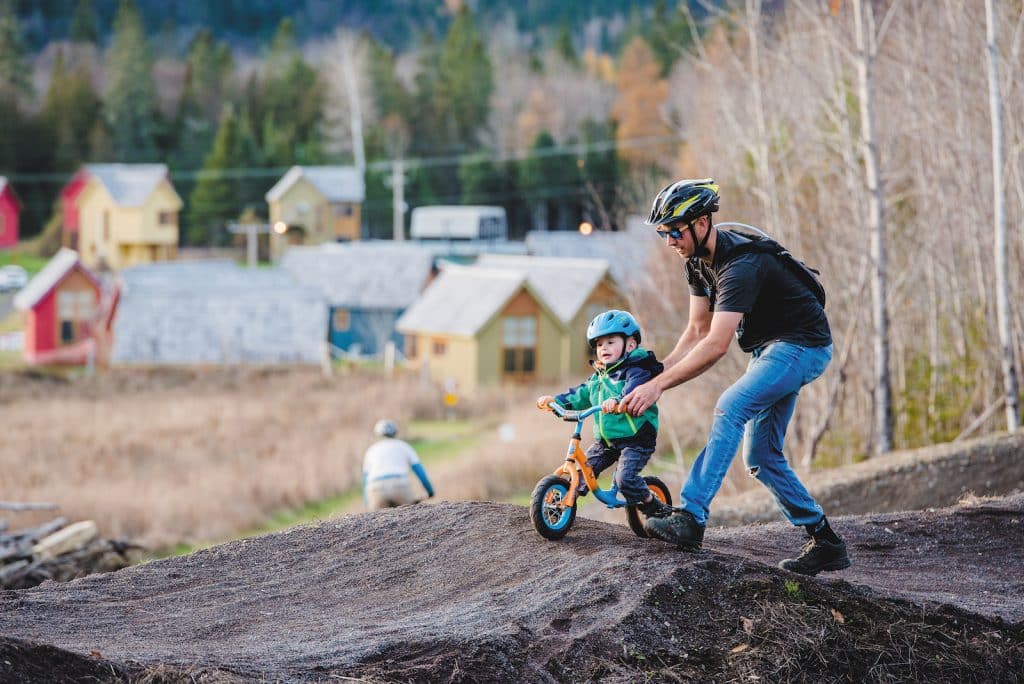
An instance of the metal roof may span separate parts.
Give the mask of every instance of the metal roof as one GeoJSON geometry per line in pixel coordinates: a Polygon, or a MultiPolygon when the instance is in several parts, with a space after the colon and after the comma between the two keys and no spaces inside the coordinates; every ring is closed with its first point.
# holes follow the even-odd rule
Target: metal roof
{"type": "Polygon", "coordinates": [[[125,207],[133,207],[142,206],[162,182],[168,178],[168,167],[163,164],[88,164],[84,167],[90,176],[99,181],[117,205],[125,207]]]}
{"type": "Polygon", "coordinates": [[[331,305],[351,308],[400,310],[408,307],[419,297],[431,274],[434,261],[434,251],[414,244],[388,241],[332,243],[310,247],[290,247],[282,258],[281,267],[290,273],[297,281],[317,288],[324,294],[331,305]]]}
{"type": "Polygon", "coordinates": [[[568,258],[482,254],[476,263],[480,268],[515,270],[525,273],[532,288],[548,305],[564,324],[570,323],[580,310],[594,289],[609,273],[609,262],[603,259],[568,258]]]}
{"type": "Polygon", "coordinates": [[[574,231],[530,231],[525,238],[528,253],[536,256],[586,258],[598,258],[607,260],[614,279],[624,286],[634,287],[649,284],[647,262],[653,250],[661,244],[654,229],[640,228],[617,232],[596,231],[587,236],[574,231]]]}
{"type": "MultiPolygon", "coordinates": [[[[15,307],[21,310],[29,310],[47,295],[79,262],[79,252],[62,247],[40,272],[35,275],[15,296],[13,300],[15,307]]],[[[99,283],[93,275],[83,268],[83,271],[95,282],[99,283]]]]}
{"type": "Polygon", "coordinates": [[[309,182],[330,202],[362,202],[365,197],[365,182],[363,172],[355,166],[293,166],[264,196],[268,202],[279,200],[299,179],[304,178],[309,182]]]}
{"type": "Polygon", "coordinates": [[[527,285],[525,272],[510,270],[481,268],[473,266],[447,265],[421,296],[396,322],[396,328],[401,332],[432,333],[473,336],[523,287],[527,285]]]}
{"type": "Polygon", "coordinates": [[[327,303],[317,290],[296,282],[282,269],[247,269],[228,261],[198,261],[194,262],[164,262],[126,269],[121,274],[123,288],[114,327],[114,345],[112,360],[116,363],[318,363],[323,356],[328,324],[327,303]]]}

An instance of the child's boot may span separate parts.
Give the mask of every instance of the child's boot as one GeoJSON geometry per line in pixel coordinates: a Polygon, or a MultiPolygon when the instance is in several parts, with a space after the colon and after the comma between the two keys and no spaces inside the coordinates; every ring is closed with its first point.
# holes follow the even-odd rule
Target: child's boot
{"type": "Polygon", "coordinates": [[[673,513],[673,508],[660,500],[656,497],[652,496],[650,500],[645,502],[637,507],[639,511],[649,518],[662,518],[667,517],[673,513]]]}

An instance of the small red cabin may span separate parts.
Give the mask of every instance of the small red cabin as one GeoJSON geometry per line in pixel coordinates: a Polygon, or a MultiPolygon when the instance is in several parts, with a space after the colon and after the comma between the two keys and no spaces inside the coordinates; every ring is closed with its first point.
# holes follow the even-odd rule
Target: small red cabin
{"type": "Polygon", "coordinates": [[[89,179],[89,175],[84,167],[74,175],[63,188],[60,193],[62,213],[62,245],[74,250],[78,250],[79,226],[79,210],[77,204],[78,196],[84,188],[89,179]]]}
{"type": "Polygon", "coordinates": [[[0,249],[12,247],[19,241],[19,217],[22,206],[6,177],[0,176],[0,249]]]}
{"type": "Polygon", "coordinates": [[[67,363],[84,364],[95,349],[93,338],[98,320],[97,314],[101,299],[101,285],[99,280],[81,264],[78,253],[62,247],[45,267],[16,295],[13,304],[25,314],[24,353],[25,360],[32,364],[67,363]]]}

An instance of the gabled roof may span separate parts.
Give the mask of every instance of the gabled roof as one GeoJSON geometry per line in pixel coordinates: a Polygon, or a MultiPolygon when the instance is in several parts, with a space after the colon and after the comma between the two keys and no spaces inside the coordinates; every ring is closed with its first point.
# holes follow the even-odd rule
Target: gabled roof
{"type": "MultiPolygon", "coordinates": [[[[62,281],[64,277],[80,264],[79,255],[76,251],[62,247],[43,269],[30,280],[27,285],[18,292],[13,301],[15,307],[21,310],[29,310],[45,297],[52,289],[62,281]]],[[[83,273],[99,287],[99,282],[93,274],[82,266],[83,273]]]]}
{"type": "Polygon", "coordinates": [[[299,282],[318,288],[324,295],[332,306],[366,309],[405,309],[417,299],[427,282],[432,271],[434,260],[433,251],[412,244],[381,241],[377,242],[331,243],[313,247],[290,247],[285,253],[280,265],[299,282]]]}
{"type": "Polygon", "coordinates": [[[141,207],[168,176],[168,167],[163,164],[88,164],[84,167],[90,177],[100,182],[117,205],[124,207],[141,207]]]}
{"type": "Polygon", "coordinates": [[[0,176],[0,197],[6,192],[9,192],[10,196],[20,211],[22,205],[15,192],[5,176],[0,176]]]}
{"type": "Polygon", "coordinates": [[[588,259],[482,254],[476,263],[480,268],[517,270],[525,273],[531,286],[545,301],[564,324],[569,324],[578,313],[596,286],[610,273],[608,261],[603,259],[588,259]]]}
{"type": "Polygon", "coordinates": [[[643,285],[649,280],[647,262],[653,250],[661,245],[654,229],[642,225],[625,231],[597,231],[585,236],[575,231],[530,231],[525,238],[528,253],[536,256],[586,258],[600,258],[608,261],[614,280],[625,286],[643,285]]]}
{"type": "Polygon", "coordinates": [[[304,178],[309,182],[330,202],[363,202],[365,195],[365,183],[363,174],[357,167],[349,166],[293,166],[264,196],[268,202],[279,200],[295,183],[304,178]]]}
{"type": "Polygon", "coordinates": [[[519,271],[480,268],[472,266],[449,265],[440,273],[417,301],[396,321],[396,328],[401,332],[431,333],[473,336],[491,320],[520,289],[528,287],[526,274],[519,271]]]}

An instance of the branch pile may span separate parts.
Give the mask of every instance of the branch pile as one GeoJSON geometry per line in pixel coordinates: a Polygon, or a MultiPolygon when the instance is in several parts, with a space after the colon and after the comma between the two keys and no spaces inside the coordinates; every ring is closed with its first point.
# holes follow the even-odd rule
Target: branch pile
{"type": "MultiPolygon", "coordinates": [[[[132,564],[128,551],[143,548],[127,542],[100,538],[95,522],[88,520],[68,524],[65,517],[57,517],[41,525],[7,533],[8,522],[0,518],[0,589],[21,589],[35,586],[47,580],[67,581],[93,573],[114,571],[132,564]]],[[[16,503],[0,502],[0,510],[22,511],[31,510],[53,510],[58,508],[51,504],[16,503]]]]}

